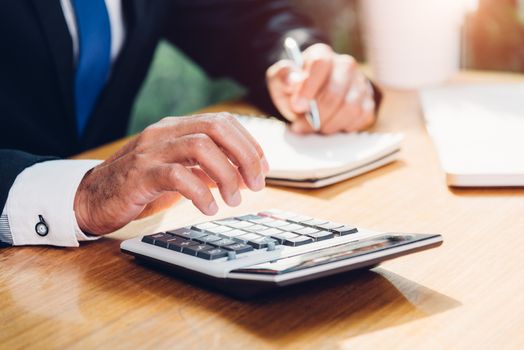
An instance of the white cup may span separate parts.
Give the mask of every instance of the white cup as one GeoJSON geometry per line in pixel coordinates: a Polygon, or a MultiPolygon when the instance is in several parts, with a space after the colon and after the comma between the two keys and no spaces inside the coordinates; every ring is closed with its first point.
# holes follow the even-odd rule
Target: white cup
{"type": "Polygon", "coordinates": [[[380,83],[390,87],[404,89],[415,89],[440,83],[446,80],[460,68],[460,47],[461,27],[465,9],[460,0],[360,0],[360,6],[364,21],[364,40],[367,57],[372,69],[375,79],[380,83]]]}

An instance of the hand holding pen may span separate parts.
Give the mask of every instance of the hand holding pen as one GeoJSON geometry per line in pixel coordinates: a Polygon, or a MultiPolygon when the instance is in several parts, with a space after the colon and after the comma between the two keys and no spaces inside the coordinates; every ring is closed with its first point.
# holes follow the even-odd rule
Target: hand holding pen
{"type": "Polygon", "coordinates": [[[350,132],[364,130],[373,124],[376,119],[375,111],[374,92],[370,82],[359,69],[355,61],[351,56],[336,54],[328,45],[322,44],[312,45],[301,53],[295,40],[288,38],[284,44],[287,55],[290,59],[285,59],[276,63],[268,69],[267,74],[268,87],[274,103],[283,116],[290,121],[292,131],[299,133],[306,133],[319,132],[325,134],[340,132],[350,132]]]}
{"type": "MultiPolygon", "coordinates": [[[[304,63],[300,49],[296,41],[292,37],[287,37],[284,43],[284,47],[288,56],[293,62],[296,70],[302,70],[304,67],[304,63]]],[[[306,118],[313,130],[314,131],[320,131],[321,127],[321,121],[318,108],[318,103],[313,99],[308,100],[308,105],[309,109],[306,113],[306,118]]]]}

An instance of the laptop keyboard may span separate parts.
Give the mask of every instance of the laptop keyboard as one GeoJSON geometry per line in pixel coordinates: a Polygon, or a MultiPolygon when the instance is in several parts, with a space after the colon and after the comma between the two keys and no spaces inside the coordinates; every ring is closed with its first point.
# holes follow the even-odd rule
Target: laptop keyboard
{"type": "Polygon", "coordinates": [[[257,214],[252,214],[220,220],[207,222],[174,230],[147,235],[142,238],[142,242],[208,260],[213,260],[222,258],[235,259],[238,254],[242,254],[257,250],[265,249],[269,251],[273,250],[279,245],[295,247],[346,235],[357,233],[358,229],[352,226],[281,211],[265,211],[257,214]]]}

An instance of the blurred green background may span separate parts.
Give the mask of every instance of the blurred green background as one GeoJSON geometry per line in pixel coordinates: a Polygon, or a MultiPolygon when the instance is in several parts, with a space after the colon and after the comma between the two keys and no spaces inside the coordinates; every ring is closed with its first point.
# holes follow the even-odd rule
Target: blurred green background
{"type": "MultiPolygon", "coordinates": [[[[244,93],[243,88],[228,79],[210,80],[204,72],[179,51],[164,41],[158,47],[151,69],[135,103],[129,128],[130,135],[137,132],[167,115],[183,115],[221,101],[241,98],[244,93]]],[[[479,7],[477,11],[468,15],[464,28],[463,55],[462,66],[466,68],[524,72],[524,0],[479,0],[479,7]]],[[[314,14],[313,18],[316,25],[329,35],[335,49],[339,52],[350,53],[360,61],[365,59],[363,54],[358,5],[357,0],[293,0],[294,5],[306,14],[314,14]]]]}

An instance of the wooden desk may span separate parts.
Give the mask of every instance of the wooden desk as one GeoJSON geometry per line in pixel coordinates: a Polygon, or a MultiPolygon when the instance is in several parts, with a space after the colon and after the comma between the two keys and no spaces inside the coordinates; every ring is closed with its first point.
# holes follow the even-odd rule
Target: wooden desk
{"type": "MultiPolygon", "coordinates": [[[[347,221],[379,229],[413,232],[441,232],[446,240],[441,248],[386,263],[372,272],[347,275],[252,302],[243,302],[201,289],[175,278],[144,268],[119,252],[120,240],[139,234],[202,220],[202,216],[185,202],[160,215],[130,225],[108,238],[73,249],[33,247],[0,250],[0,347],[8,349],[32,347],[53,348],[203,348],[207,349],[266,348],[389,348],[523,348],[524,341],[524,189],[489,189],[461,190],[447,188],[434,149],[423,127],[417,96],[413,93],[387,91],[378,129],[405,132],[402,160],[376,171],[325,189],[311,191],[270,188],[260,193],[244,193],[243,205],[239,209],[222,208],[219,214],[224,216],[275,207],[340,221],[347,221]]],[[[521,76],[462,73],[453,82],[523,81],[521,76]]],[[[91,157],[105,157],[115,149],[115,145],[83,155],[91,157]]],[[[225,103],[213,109],[246,111],[249,107],[225,103]]]]}

